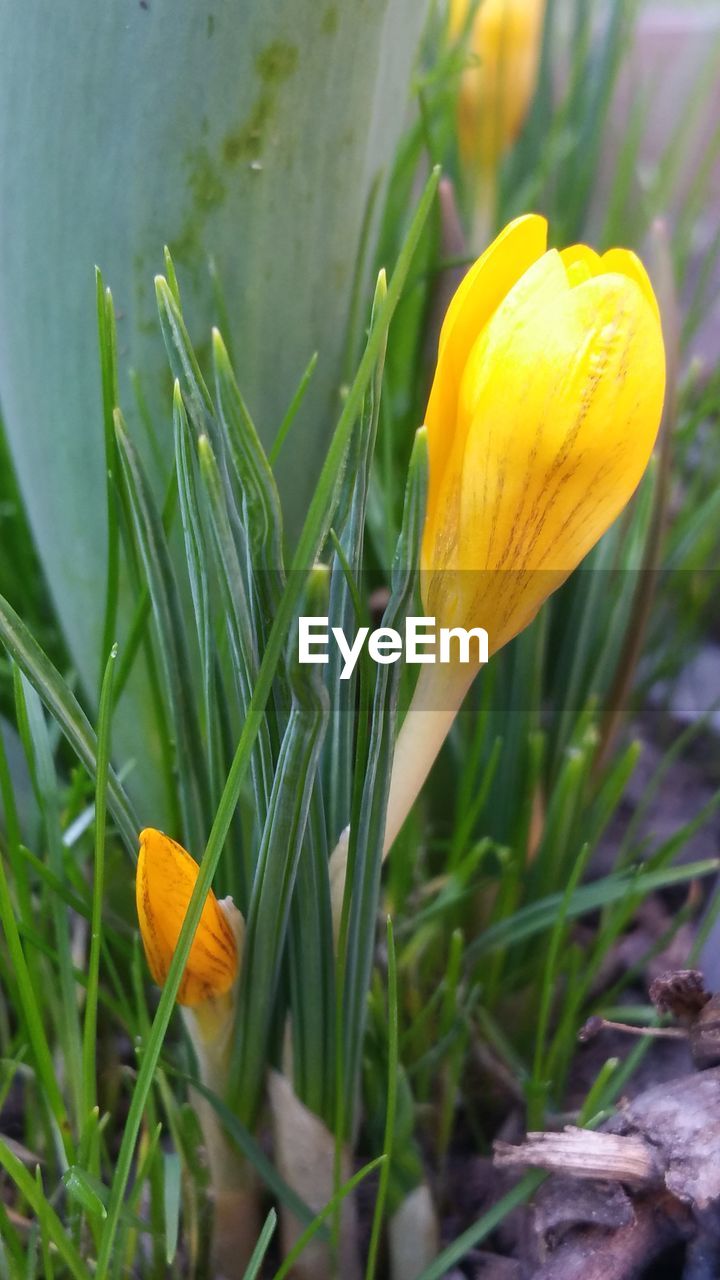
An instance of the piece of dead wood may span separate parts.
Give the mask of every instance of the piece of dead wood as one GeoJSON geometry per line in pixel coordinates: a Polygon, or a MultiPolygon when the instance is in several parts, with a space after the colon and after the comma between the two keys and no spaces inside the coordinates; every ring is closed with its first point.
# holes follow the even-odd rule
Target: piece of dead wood
{"type": "Polygon", "coordinates": [[[507,1168],[532,1166],[582,1179],[617,1181],[638,1188],[648,1188],[662,1183],[663,1170],[651,1146],[641,1137],[626,1137],[576,1128],[569,1126],[561,1133],[544,1132],[530,1133],[519,1148],[498,1141],[494,1145],[494,1158],[497,1166],[507,1168]]]}
{"type": "Polygon", "coordinates": [[[691,1238],[696,1228],[691,1211],[666,1192],[644,1198],[636,1203],[633,1222],[612,1232],[594,1226],[567,1235],[559,1247],[532,1273],[534,1280],[634,1280],[649,1273],[647,1268],[677,1241],[691,1238]]]}
{"type": "Polygon", "coordinates": [[[558,1175],[547,1180],[534,1197],[533,1224],[535,1235],[550,1249],[555,1249],[570,1230],[583,1226],[613,1230],[629,1226],[636,1220],[632,1200],[620,1184],[592,1182],[578,1182],[572,1178],[558,1175]]]}
{"type": "Polygon", "coordinates": [[[662,1184],[680,1200],[701,1211],[720,1199],[720,1068],[694,1073],[649,1089],[625,1106],[597,1132],[569,1127],[562,1133],[531,1133],[520,1146],[495,1143],[495,1163],[501,1167],[535,1166],[579,1178],[619,1182],[632,1188],[651,1189],[662,1184]]]}
{"type": "Polygon", "coordinates": [[[539,1280],[633,1280],[674,1241],[687,1241],[702,1233],[708,1213],[716,1214],[720,1203],[720,1067],[652,1087],[628,1103],[597,1132],[570,1127],[559,1133],[532,1133],[517,1147],[501,1141],[495,1144],[494,1162],[501,1168],[540,1167],[556,1175],[539,1195],[535,1223],[542,1268],[532,1274],[539,1280]],[[621,1195],[607,1198],[614,1187],[621,1195]]]}
{"type": "Polygon", "coordinates": [[[665,1084],[652,1087],[639,1095],[607,1122],[606,1129],[622,1136],[641,1135],[655,1148],[664,1167],[664,1181],[668,1190],[699,1212],[720,1201],[720,1067],[684,1076],[665,1084]]]}

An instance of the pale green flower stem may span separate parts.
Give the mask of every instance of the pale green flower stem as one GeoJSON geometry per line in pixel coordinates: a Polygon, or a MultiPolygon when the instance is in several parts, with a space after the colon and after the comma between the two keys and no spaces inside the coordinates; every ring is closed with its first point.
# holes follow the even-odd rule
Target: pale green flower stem
{"type": "Polygon", "coordinates": [[[484,252],[495,237],[497,210],[497,171],[494,167],[481,170],[477,177],[475,187],[475,196],[472,219],[471,245],[473,252],[479,256],[484,252]]]}
{"type": "MultiPolygon", "coordinates": [[[[245,1159],[229,1142],[223,1131],[216,1111],[207,1098],[194,1091],[192,1099],[201,1125],[210,1175],[213,1203],[213,1280],[234,1280],[243,1276],[262,1228],[257,1180],[251,1167],[245,1159]]],[[[227,1095],[231,1040],[235,1011],[234,991],[227,995],[192,1008],[182,1008],[183,1018],[193,1044],[201,1082],[221,1099],[227,1095]]]]}
{"type": "MultiPolygon", "coordinates": [[[[477,666],[429,666],[423,666],[409,707],[396,742],[387,809],[383,859],[387,856],[416,799],[450,730],[466,694],[478,672],[477,666]]],[[[346,876],[349,841],[349,826],[342,833],[330,859],[329,869],[334,937],[337,946],[346,876]]]]}
{"type": "Polygon", "coordinates": [[[388,803],[383,856],[387,855],[412,807],[448,734],[464,698],[478,671],[477,666],[449,666],[430,665],[422,667],[412,700],[396,742],[388,803]]]}

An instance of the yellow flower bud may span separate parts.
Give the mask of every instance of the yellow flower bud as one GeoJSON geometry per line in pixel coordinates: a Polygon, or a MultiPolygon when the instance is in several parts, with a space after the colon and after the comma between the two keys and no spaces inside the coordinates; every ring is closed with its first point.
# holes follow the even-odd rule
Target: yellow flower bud
{"type": "MultiPolygon", "coordinates": [[[[149,968],[155,981],[162,986],[166,978],[199,871],[198,864],[180,845],[158,830],[147,828],[140,833],[140,849],[136,877],[136,902],[141,934],[149,968]]],[[[193,1007],[226,994],[234,984],[238,971],[238,948],[235,933],[221,905],[211,889],[206,899],[177,996],[179,1004],[193,1007]]]]}
{"type": "MultiPolygon", "coordinates": [[[[629,250],[613,249],[601,257],[584,245],[546,252],[547,223],[531,214],[510,223],[469,272],[451,302],[441,331],[437,366],[426,415],[429,455],[429,491],[421,557],[421,588],[425,612],[441,627],[485,628],[490,654],[497,651],[532,621],[545,599],[564,581],[627,505],[648,463],[661,421],[665,386],[665,353],[658,305],[643,265],[629,250]]],[[[423,666],[396,748],[388,806],[385,851],[391,846],[447,734],[478,666],[423,666]]]]}
{"type": "Polygon", "coordinates": [[[427,412],[430,476],[422,553],[424,607],[441,625],[482,626],[488,631],[490,653],[497,651],[533,619],[544,599],[564,581],[628,503],[648,463],[661,420],[665,382],[665,354],[658,306],[643,266],[630,251],[615,249],[601,257],[585,246],[546,252],[546,220],[531,214],[509,225],[469,272],[453,299],[442,329],[437,367],[427,412]]]}
{"type": "MultiPolygon", "coordinates": [[[[516,139],[523,125],[536,84],[539,66],[545,5],[545,0],[481,0],[471,31],[471,64],[463,70],[458,107],[458,127],[461,155],[466,165],[486,172],[495,168],[507,149],[516,139]]],[[[462,32],[468,16],[471,0],[450,0],[450,38],[457,38],[462,32]]]]}

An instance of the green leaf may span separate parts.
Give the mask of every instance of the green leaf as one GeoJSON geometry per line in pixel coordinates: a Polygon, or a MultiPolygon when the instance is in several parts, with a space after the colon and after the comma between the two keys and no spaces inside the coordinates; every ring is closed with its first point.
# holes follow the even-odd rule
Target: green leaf
{"type": "Polygon", "coordinates": [[[384,1155],[368,1163],[342,1185],[324,1208],[302,1234],[287,1254],[282,1264],[275,1273],[274,1280],[282,1280],[291,1272],[294,1265],[311,1239],[315,1236],[327,1218],[334,1214],[347,1196],[371,1173],[386,1162],[384,1155]]]}
{"type": "MultiPolygon", "coordinates": [[[[73,693],[7,601],[0,595],[0,637],[8,652],[36,691],[91,777],[95,779],[97,768],[97,746],[96,737],[86,716],[73,693]]],[[[108,805],[129,851],[136,854],[139,825],[126,794],[115,773],[111,770],[108,776],[108,805]]]]}
{"type": "MultiPolygon", "coordinates": [[[[712,874],[720,867],[720,859],[707,859],[702,861],[652,872],[639,871],[613,875],[576,889],[566,911],[566,919],[573,919],[611,904],[635,898],[639,900],[656,890],[712,874]]],[[[512,916],[492,924],[467,947],[466,956],[474,962],[482,956],[503,947],[514,946],[552,927],[563,901],[563,893],[555,893],[518,911],[512,916]]]]}
{"type": "Polygon", "coordinates": [[[194,685],[183,612],[165,534],[137,452],[127,434],[121,413],[115,413],[115,429],[130,499],[136,534],[151,595],[161,661],[177,745],[179,785],[185,837],[192,849],[200,849],[204,836],[209,799],[207,776],[203,753],[198,749],[201,739],[193,691],[194,685]]]}
{"type": "Polygon", "coordinates": [[[215,723],[214,676],[215,668],[210,609],[210,586],[208,578],[202,520],[197,491],[195,455],[179,384],[176,380],[173,399],[173,414],[175,445],[175,458],[181,521],[184,537],[187,569],[194,611],[200,659],[208,771],[212,792],[216,794],[213,784],[220,766],[215,758],[215,723]]]}
{"type": "MultiPolygon", "coordinates": [[[[64,850],[60,832],[59,789],[50,735],[40,697],[24,676],[15,667],[15,693],[18,722],[22,727],[25,748],[34,782],[48,849],[48,861],[55,875],[59,877],[63,875],[64,850]]],[[[59,991],[55,999],[53,1012],[59,1028],[61,1048],[66,1066],[68,1087],[73,1100],[73,1112],[79,1126],[82,1122],[82,1051],[79,1013],[73,967],[72,944],[68,914],[61,900],[51,893],[48,904],[59,977],[59,991]]]]}
{"type": "MultiPolygon", "coordinates": [[[[336,1009],[335,958],[325,816],[321,780],[318,775],[313,791],[303,845],[298,862],[288,933],[287,956],[287,981],[293,1033],[293,1080],[296,1096],[330,1126],[334,1113],[335,1094],[334,1030],[336,1009]]],[[[323,566],[317,566],[310,579],[303,612],[310,616],[326,616],[329,572],[323,566]]]]}
{"type": "Polygon", "coordinates": [[[107,505],[108,551],[105,612],[100,657],[100,671],[104,672],[107,656],[116,640],[119,592],[120,548],[118,515],[115,488],[116,469],[118,462],[113,423],[113,413],[118,400],[117,341],[115,318],[111,291],[105,288],[100,270],[96,267],[96,298],[102,393],[107,505]]]}
{"type": "MultiPolygon", "coordinates": [[[[213,550],[231,649],[232,663],[240,710],[246,716],[258,674],[260,638],[252,627],[252,612],[248,599],[245,575],[239,559],[217,462],[209,439],[202,435],[198,442],[201,475],[208,501],[213,538],[213,550]]],[[[273,774],[273,762],[268,723],[264,721],[260,727],[252,759],[252,772],[258,820],[261,825],[268,810],[273,774]]]]}
{"type": "MultiPolygon", "coordinates": [[[[319,365],[278,468],[293,540],[298,535],[331,433],[338,401],[346,325],[366,199],[380,174],[387,173],[405,118],[413,59],[428,0],[389,0],[376,6],[339,5],[335,18],[315,0],[298,0],[289,11],[248,0],[240,8],[201,1],[179,15],[169,0],[131,5],[114,0],[103,10],[68,0],[43,3],[0,15],[0,118],[18,121],[17,145],[8,149],[2,211],[0,381],[13,454],[46,576],[86,694],[98,692],[106,578],[106,480],[93,308],[93,265],[98,263],[114,292],[118,316],[122,405],[131,405],[130,368],[137,371],[153,421],[166,421],[167,364],[154,312],[152,281],[168,241],[194,330],[204,342],[218,314],[206,266],[211,254],[228,302],[239,383],[269,446],[311,352],[320,351],[319,365]],[[79,175],[103,172],[107,180],[87,182],[78,201],[79,175]],[[57,158],[57,165],[27,163],[28,152],[57,158]],[[66,68],[53,87],[48,68],[66,68]]],[[[125,753],[137,738],[138,778],[145,806],[157,790],[151,767],[152,716],[134,682],[116,721],[115,737],[125,753]]],[[[170,438],[160,433],[166,465],[172,456],[170,438]]],[[[128,412],[133,438],[141,439],[128,412]]]]}
{"type": "MultiPolygon", "coordinates": [[[[342,1060],[344,1124],[336,1129],[336,1135],[351,1125],[359,1081],[367,995],[373,959],[387,803],[395,739],[397,702],[401,669],[399,664],[380,666],[376,679],[367,759],[358,759],[356,769],[361,782],[351,824],[346,879],[338,948],[344,979],[342,990],[342,1060]]],[[[417,432],[409,468],[403,524],[392,573],[391,596],[383,620],[383,627],[395,627],[403,622],[414,600],[427,490],[427,436],[424,428],[417,432]]]]}
{"type": "Polygon", "coordinates": [[[432,1264],[421,1273],[417,1280],[442,1280],[453,1267],[492,1233],[512,1210],[527,1202],[548,1175],[543,1172],[531,1171],[524,1176],[511,1191],[504,1196],[484,1215],[438,1255],[432,1264]]]}
{"type": "Polygon", "coordinates": [[[282,511],[274,477],[246,405],[238,388],[221,335],[216,329],[213,333],[213,353],[217,400],[229,456],[233,464],[242,499],[253,567],[260,572],[260,588],[270,609],[274,606],[282,589],[283,539],[282,511]]]}
{"type": "Polygon", "coordinates": [[[177,1249],[180,1217],[181,1199],[181,1161],[177,1153],[171,1152],[163,1154],[164,1180],[163,1184],[164,1194],[165,1250],[166,1261],[169,1266],[173,1263],[177,1249]]]}
{"type": "Polygon", "coordinates": [[[392,922],[388,916],[387,923],[388,973],[388,1055],[386,1119],[382,1154],[386,1157],[380,1173],[365,1276],[365,1280],[374,1280],[384,1211],[387,1197],[395,1132],[395,1124],[399,1070],[398,1051],[398,994],[397,967],[392,922]]]}
{"type": "MultiPolygon", "coordinates": [[[[57,1080],[55,1066],[46,1032],[40,993],[35,987],[22,944],[7,876],[5,859],[0,856],[0,921],[12,966],[17,992],[18,1008],[32,1051],[34,1067],[40,1081],[46,1102],[59,1127],[67,1127],[66,1107],[57,1080]]],[[[4,764],[4,743],[0,733],[0,758],[4,764]]]]}
{"type": "Polygon", "coordinates": [[[274,441],[268,453],[268,460],[271,466],[274,466],[281,449],[301,405],[318,361],[318,355],[316,351],[311,357],[281,423],[274,441]]]}
{"type": "Polygon", "coordinates": [[[244,1274],[243,1280],[255,1280],[259,1274],[263,1261],[276,1227],[277,1217],[275,1210],[271,1208],[266,1219],[257,1243],[244,1274]]]}
{"type": "Polygon", "coordinates": [[[103,1219],[107,1218],[107,1211],[105,1205],[107,1198],[107,1188],[86,1170],[77,1165],[73,1165],[63,1173],[62,1179],[69,1196],[79,1204],[82,1209],[92,1217],[103,1219]]]}
{"type": "Polygon", "coordinates": [[[254,1120],[262,1091],[273,1005],[280,978],[290,906],[321,746],[327,720],[328,696],[316,669],[295,664],[290,669],[293,702],[278,761],[259,852],[247,918],[238,999],[236,1050],[231,1076],[238,1082],[236,1089],[240,1119],[248,1124],[254,1120]]]}
{"type": "MultiPolygon", "coordinates": [[[[340,543],[334,559],[328,615],[330,627],[340,627],[345,635],[350,635],[361,622],[347,575],[356,577],[361,573],[367,500],[371,465],[377,433],[387,343],[383,342],[351,446],[345,486],[346,492],[340,504],[336,526],[340,531],[340,543]]],[[[340,681],[343,659],[338,647],[332,646],[324,682],[333,695],[328,735],[324,751],[325,764],[324,775],[329,843],[333,848],[350,819],[357,688],[356,672],[348,681],[340,681]]],[[[377,282],[373,311],[377,312],[387,293],[385,273],[381,272],[377,282]]]]}
{"type": "Polygon", "coordinates": [[[90,1280],[91,1273],[86,1267],[74,1244],[66,1232],[59,1218],[35,1180],[4,1142],[0,1140],[0,1163],[43,1224],[58,1253],[65,1263],[75,1280],[90,1280]]]}
{"type": "Polygon", "coordinates": [[[97,1037],[97,1011],[100,959],[102,944],[102,918],[104,890],[107,796],[110,748],[110,733],[113,705],[113,680],[117,648],[113,645],[108,658],[101,689],[98,728],[97,764],[95,794],[95,852],[93,872],[93,894],[89,957],[82,1046],[83,1109],[80,1119],[83,1127],[97,1103],[96,1071],[97,1037]]]}

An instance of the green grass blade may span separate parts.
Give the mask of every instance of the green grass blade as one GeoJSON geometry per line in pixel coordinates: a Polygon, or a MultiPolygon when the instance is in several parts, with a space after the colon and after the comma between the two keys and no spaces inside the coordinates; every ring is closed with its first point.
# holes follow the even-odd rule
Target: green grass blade
{"type": "Polygon", "coordinates": [[[113,681],[118,646],[113,646],[107,661],[101,688],[97,737],[97,767],[95,783],[95,854],[93,872],[93,891],[90,941],[82,1048],[82,1069],[83,1095],[80,1121],[83,1128],[97,1102],[96,1072],[97,1034],[97,1013],[100,958],[102,946],[102,917],[104,890],[107,790],[110,750],[110,735],[113,707],[113,681]]]}
{"type": "Polygon", "coordinates": [[[281,423],[272,446],[268,454],[268,462],[273,467],[281,451],[286,438],[304,398],[318,360],[318,355],[316,351],[311,357],[304,371],[300,381],[281,423]]]}
{"type": "MultiPolygon", "coordinates": [[[[349,580],[361,573],[370,467],[375,446],[380,408],[386,349],[386,342],[379,353],[376,367],[352,443],[346,480],[347,496],[339,512],[336,527],[341,530],[340,544],[336,552],[331,580],[329,615],[330,627],[340,627],[348,636],[361,622],[349,580]],[[342,530],[344,504],[348,507],[347,526],[342,530]]],[[[325,749],[324,790],[326,796],[328,836],[332,848],[350,819],[357,683],[356,673],[347,681],[339,680],[343,661],[338,647],[332,647],[325,675],[325,683],[332,696],[332,710],[325,749]]],[[[375,315],[387,293],[385,273],[381,272],[377,282],[373,311],[375,315]]]]}
{"type": "Polygon", "coordinates": [[[85,1265],[78,1251],[65,1230],[61,1221],[35,1180],[4,1142],[0,1139],[0,1163],[45,1227],[52,1242],[75,1280],[90,1280],[92,1273],[85,1265]]]}
{"type": "Polygon", "coordinates": [[[337,1211],[343,1200],[371,1173],[387,1161],[384,1155],[368,1163],[342,1185],[328,1203],[303,1233],[289,1252],[280,1267],[275,1273],[274,1280],[282,1280],[290,1274],[296,1261],[301,1255],[306,1246],[315,1235],[326,1220],[337,1211]]]}
{"type": "MultiPolygon", "coordinates": [[[[197,445],[202,479],[207,497],[213,538],[213,549],[232,654],[233,673],[237,685],[241,710],[246,716],[258,672],[261,638],[254,629],[247,589],[253,589],[243,572],[234,538],[218,464],[209,438],[201,435],[197,445]]],[[[268,725],[265,721],[260,728],[252,759],[252,773],[258,822],[261,827],[267,812],[273,781],[273,758],[268,725]]]]}
{"type": "MultiPolygon", "coordinates": [[[[97,770],[97,743],[94,731],[71,690],[15,612],[4,598],[0,595],[0,638],[11,656],[39,696],[91,777],[95,778],[97,770]]],[[[136,854],[138,822],[128,798],[115,773],[111,770],[108,775],[108,806],[130,852],[136,854]]]]}
{"type": "Polygon", "coordinates": [[[191,448],[190,430],[178,382],[176,380],[173,398],[173,413],[175,456],[180,512],[189,582],[194,612],[200,659],[208,769],[212,792],[216,794],[212,783],[217,772],[213,749],[214,740],[213,653],[211,637],[209,585],[205,558],[202,525],[197,489],[194,452],[191,448]]]}
{"type": "Polygon", "coordinates": [[[159,316],[169,362],[174,376],[186,390],[191,407],[191,416],[198,430],[207,430],[212,416],[212,400],[202,374],[185,326],[179,301],[172,260],[167,253],[166,262],[172,285],[159,274],[155,279],[156,298],[159,316]]]}
{"type": "MultiPolygon", "coordinates": [[[[123,644],[115,684],[115,695],[118,700],[134,667],[139,652],[146,637],[146,629],[151,610],[151,600],[148,588],[145,584],[141,590],[133,614],[127,636],[123,644]]],[[[170,475],[162,509],[162,521],[166,536],[170,536],[175,514],[178,489],[176,472],[174,467],[170,475]]]]}
{"type": "MultiPolygon", "coordinates": [[[[45,1028],[45,1021],[33,979],[26,960],[16,919],[15,910],[6,874],[4,857],[0,857],[0,919],[18,993],[18,1008],[32,1051],[33,1065],[49,1107],[59,1128],[66,1129],[67,1114],[64,1101],[57,1082],[55,1067],[45,1028]]],[[[4,747],[0,734],[0,754],[4,755],[4,747]]]]}
{"type": "Polygon", "coordinates": [[[587,844],[581,851],[572,869],[546,948],[546,956],[540,991],[536,1028],[532,1075],[526,1086],[528,1101],[527,1127],[532,1130],[537,1129],[543,1122],[546,1091],[546,1083],[543,1077],[543,1070],[545,1063],[546,1043],[556,989],[561,945],[566,931],[568,908],[587,863],[591,848],[587,844]]]}
{"type": "Polygon", "coordinates": [[[258,1276],[277,1223],[277,1215],[275,1210],[271,1208],[267,1216],[257,1243],[243,1276],[243,1280],[255,1280],[258,1276]]]}
{"type": "MultiPolygon", "coordinates": [[[[64,848],[61,835],[59,789],[50,736],[43,706],[37,692],[16,666],[14,670],[16,701],[19,723],[24,723],[27,734],[26,748],[34,779],[47,847],[49,864],[56,876],[62,877],[64,870],[64,848]]],[[[73,1113],[79,1128],[82,1122],[82,1046],[79,1013],[72,955],[72,944],[69,914],[61,900],[55,894],[49,894],[49,904],[59,981],[59,993],[50,1006],[59,1026],[66,1076],[73,1103],[73,1113]]]]}
{"type": "Polygon", "coordinates": [[[118,403],[117,342],[114,310],[111,291],[105,288],[100,270],[96,267],[96,296],[102,396],[105,460],[108,541],[105,610],[100,658],[100,672],[104,674],[107,656],[116,640],[119,589],[120,557],[119,525],[115,486],[118,458],[113,425],[113,412],[118,403]]]}
{"type": "Polygon", "coordinates": [[[372,1225],[365,1280],[374,1280],[382,1225],[389,1184],[394,1138],[399,1066],[398,1059],[398,996],[397,967],[392,922],[388,916],[387,925],[388,976],[387,1006],[388,1012],[388,1062],[386,1120],[383,1144],[384,1163],[381,1167],[372,1225]]]}
{"type": "MultiPolygon", "coordinates": [[[[713,874],[720,866],[719,859],[707,859],[690,864],[651,872],[641,872],[612,875],[577,889],[567,908],[567,919],[575,919],[587,913],[630,898],[641,898],[656,890],[713,874]]],[[[563,894],[556,893],[523,908],[510,917],[490,926],[467,947],[466,956],[473,961],[500,948],[517,945],[551,927],[562,904],[563,894]]]]}
{"type": "Polygon", "coordinates": [[[245,1123],[253,1122],[261,1097],[274,998],[281,974],[290,906],[324,731],[327,723],[327,694],[315,668],[300,668],[298,664],[292,673],[293,706],[279,757],[257,863],[247,918],[238,1002],[235,1064],[230,1073],[237,1082],[235,1094],[240,1119],[245,1123]]]}
{"type": "MultiPolygon", "coordinates": [[[[401,669],[400,663],[379,668],[376,680],[367,760],[358,760],[358,771],[363,780],[358,809],[351,824],[346,883],[338,951],[343,968],[342,1002],[344,1114],[346,1125],[352,1116],[357,1096],[368,988],[373,958],[387,802],[396,727],[396,715],[401,669]]],[[[383,627],[399,627],[413,604],[427,490],[427,430],[418,430],[409,469],[403,525],[393,568],[390,600],[383,619],[383,627]]]]}
{"type": "Polygon", "coordinates": [[[514,1209],[526,1203],[547,1176],[545,1172],[531,1171],[520,1180],[516,1186],[474,1224],[438,1255],[432,1264],[421,1273],[417,1280],[444,1280],[450,1270],[473,1249],[490,1235],[514,1209]]]}
{"type": "Polygon", "coordinates": [[[330,1127],[334,1116],[335,1094],[334,1064],[336,998],[335,983],[335,962],[325,817],[321,790],[318,784],[313,793],[304,846],[299,860],[288,935],[288,972],[290,1007],[293,1030],[293,1079],[295,1095],[330,1127]]]}
{"type": "Polygon", "coordinates": [[[3,824],[9,866],[18,901],[18,908],[21,919],[28,921],[32,918],[32,902],[26,866],[22,853],[20,820],[11,771],[5,740],[5,724],[0,718],[0,814],[3,824]]]}
{"type": "Polygon", "coordinates": [[[137,453],[128,435],[120,411],[115,414],[116,434],[138,542],[152,601],[168,701],[171,708],[178,755],[179,788],[183,814],[184,836],[192,850],[202,848],[209,808],[208,782],[203,753],[198,749],[201,741],[197,711],[193,695],[194,684],[183,612],[166,537],[137,453]]]}
{"type": "Polygon", "coordinates": [[[178,1242],[181,1204],[181,1160],[176,1152],[165,1153],[163,1160],[164,1176],[163,1184],[164,1200],[165,1247],[165,1256],[168,1266],[172,1265],[176,1255],[178,1242]]]}
{"type": "Polygon", "coordinates": [[[273,605],[282,586],[282,514],[280,500],[272,470],[261,444],[256,430],[236,382],[220,333],[216,329],[213,333],[213,353],[218,406],[228,450],[239,483],[254,568],[263,571],[260,585],[261,591],[267,594],[267,603],[273,605]]]}

